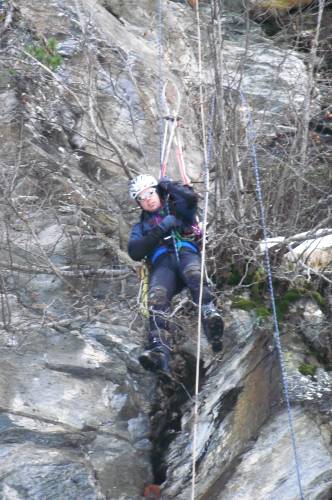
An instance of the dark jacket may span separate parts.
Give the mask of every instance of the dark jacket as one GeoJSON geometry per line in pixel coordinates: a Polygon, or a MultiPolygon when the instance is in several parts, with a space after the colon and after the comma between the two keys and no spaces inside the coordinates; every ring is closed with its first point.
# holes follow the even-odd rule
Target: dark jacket
{"type": "Polygon", "coordinates": [[[139,261],[146,257],[153,262],[154,256],[158,256],[167,251],[171,252],[174,251],[174,243],[169,231],[165,233],[160,224],[167,214],[175,215],[182,224],[176,231],[177,239],[178,242],[190,240],[193,251],[198,251],[199,246],[198,241],[201,235],[196,220],[196,216],[198,199],[198,195],[189,186],[185,186],[177,182],[169,181],[163,181],[158,184],[158,192],[163,204],[162,208],[153,213],[142,211],[140,222],[134,225],[131,232],[128,245],[128,253],[133,260],[139,261]]]}

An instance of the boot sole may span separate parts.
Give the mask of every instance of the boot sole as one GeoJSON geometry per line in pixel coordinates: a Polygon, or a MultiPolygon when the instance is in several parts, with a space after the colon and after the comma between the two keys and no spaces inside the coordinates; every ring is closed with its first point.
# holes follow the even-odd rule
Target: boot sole
{"type": "Polygon", "coordinates": [[[210,341],[213,352],[221,352],[223,348],[223,344],[221,339],[223,335],[224,329],[224,323],[222,317],[218,315],[212,317],[208,322],[209,331],[210,335],[210,341]]]}
{"type": "Polygon", "coordinates": [[[223,348],[223,344],[221,340],[211,341],[211,345],[213,352],[221,352],[223,348]]]}
{"type": "Polygon", "coordinates": [[[208,320],[208,324],[211,341],[218,340],[223,336],[224,327],[224,323],[221,317],[222,316],[216,316],[214,317],[213,317],[208,320]]]}
{"type": "Polygon", "coordinates": [[[161,369],[159,364],[160,356],[156,353],[150,353],[148,354],[144,353],[138,358],[142,367],[146,370],[156,374],[164,384],[173,385],[175,381],[172,376],[171,373],[161,369]]]}
{"type": "Polygon", "coordinates": [[[160,356],[157,355],[159,354],[153,353],[148,354],[142,353],[144,354],[140,355],[138,359],[141,365],[145,370],[150,371],[156,373],[160,370],[160,356]]]}
{"type": "Polygon", "coordinates": [[[176,382],[172,376],[171,373],[160,370],[159,371],[158,369],[157,374],[159,378],[164,384],[171,385],[175,384],[176,382]]]}

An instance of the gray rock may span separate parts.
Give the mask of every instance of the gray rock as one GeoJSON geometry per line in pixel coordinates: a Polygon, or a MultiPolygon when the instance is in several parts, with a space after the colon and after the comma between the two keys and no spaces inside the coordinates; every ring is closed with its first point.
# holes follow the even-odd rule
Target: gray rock
{"type": "Polygon", "coordinates": [[[215,496],[210,497],[230,500],[234,498],[249,499],[254,497],[258,499],[277,498],[288,500],[299,498],[301,488],[305,498],[328,498],[332,479],[330,464],[330,454],[326,447],[326,443],[320,427],[314,424],[311,418],[305,415],[298,409],[293,409],[292,414],[293,424],[296,437],[296,449],[298,457],[299,477],[298,476],[292,448],[288,444],[291,438],[287,413],[285,412],[278,414],[268,425],[264,426],[257,440],[252,449],[241,457],[241,462],[236,467],[232,478],[218,495],[217,485],[214,486],[215,496]]]}
{"type": "Polygon", "coordinates": [[[70,454],[63,454],[56,450],[47,450],[27,445],[13,446],[2,447],[1,459],[1,472],[2,478],[0,484],[1,498],[10,500],[14,498],[18,499],[29,498],[39,499],[48,498],[53,499],[66,498],[70,499],[85,498],[91,500],[106,498],[97,491],[94,477],[86,468],[84,464],[74,461],[70,454]]]}

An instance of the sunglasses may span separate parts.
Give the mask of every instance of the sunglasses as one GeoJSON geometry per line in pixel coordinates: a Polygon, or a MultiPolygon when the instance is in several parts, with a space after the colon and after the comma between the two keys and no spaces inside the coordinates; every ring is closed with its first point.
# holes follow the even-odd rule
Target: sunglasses
{"type": "Polygon", "coordinates": [[[156,188],[152,188],[146,191],[142,194],[137,196],[137,201],[140,202],[145,200],[153,196],[156,192],[156,188]]]}

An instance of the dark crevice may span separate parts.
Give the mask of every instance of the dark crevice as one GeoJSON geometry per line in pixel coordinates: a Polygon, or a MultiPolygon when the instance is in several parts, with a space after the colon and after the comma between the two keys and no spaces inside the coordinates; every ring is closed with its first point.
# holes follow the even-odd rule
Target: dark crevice
{"type": "Polygon", "coordinates": [[[121,18],[117,13],[113,11],[110,5],[107,4],[109,3],[104,3],[103,6],[107,12],[111,14],[114,17],[123,25],[125,24],[121,18]]]}
{"type": "MultiPolygon", "coordinates": [[[[294,22],[294,20],[299,19],[303,22],[303,18],[308,14],[311,18],[318,13],[318,3],[315,2],[308,5],[298,6],[283,10],[278,13],[267,10],[263,13],[253,14],[253,18],[261,27],[267,36],[272,37],[284,30],[294,22]]],[[[325,8],[326,9],[332,5],[328,3],[325,8]]]]}
{"type": "Polygon", "coordinates": [[[324,118],[323,116],[320,120],[312,119],[309,124],[310,129],[315,131],[316,132],[325,135],[332,135],[332,117],[330,118],[326,117],[327,113],[324,118]]]}
{"type": "MultiPolygon", "coordinates": [[[[188,353],[179,353],[173,365],[174,383],[170,384],[166,384],[161,381],[157,381],[157,386],[156,397],[150,417],[151,419],[151,440],[153,448],[151,454],[151,458],[155,484],[161,484],[166,480],[167,470],[167,466],[166,455],[171,443],[181,431],[181,424],[183,407],[187,400],[194,394],[195,384],[196,358],[188,353]]],[[[202,363],[201,370],[201,384],[204,384],[204,368],[202,363]]]]}
{"type": "Polygon", "coordinates": [[[214,422],[219,426],[224,419],[234,408],[237,402],[238,398],[242,391],[244,387],[237,387],[230,389],[227,393],[223,394],[222,398],[218,401],[218,415],[214,418],[214,422]]]}

